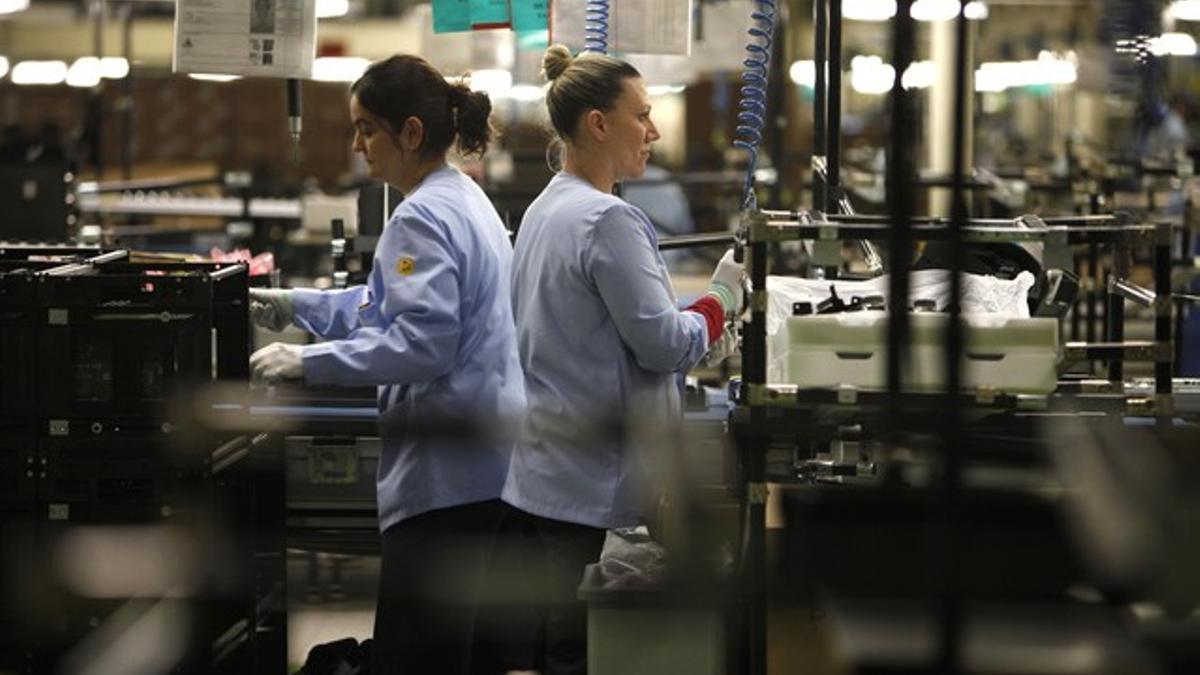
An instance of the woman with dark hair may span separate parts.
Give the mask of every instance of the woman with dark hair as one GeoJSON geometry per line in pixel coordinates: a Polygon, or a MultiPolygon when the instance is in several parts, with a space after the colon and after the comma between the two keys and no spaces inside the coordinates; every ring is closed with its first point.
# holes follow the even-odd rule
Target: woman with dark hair
{"type": "Polygon", "coordinates": [[[328,341],[303,347],[275,342],[251,356],[252,375],[260,381],[299,377],[310,383],[354,386],[377,385],[383,448],[377,479],[377,498],[382,540],[382,563],[373,648],[375,673],[469,673],[477,597],[492,534],[504,508],[498,499],[513,446],[498,430],[519,418],[524,405],[523,382],[517,356],[508,284],[512,254],[507,233],[484,191],[445,160],[452,143],[465,153],[484,153],[491,135],[489,97],[448,81],[420,57],[396,55],[372,65],[351,88],[349,106],[354,132],[353,149],[364,156],[370,174],[405,194],[380,237],[367,285],[338,291],[297,290],[252,290],[251,313],[256,322],[277,331],[292,323],[328,341]]]}
{"type": "Polygon", "coordinates": [[[566,48],[556,44],[547,51],[542,64],[549,83],[546,100],[553,129],[563,145],[563,167],[525,212],[515,247],[512,289],[518,344],[529,404],[501,498],[519,511],[506,519],[505,530],[523,532],[529,575],[547,601],[539,609],[542,646],[537,661],[545,673],[580,673],[586,670],[586,610],[575,598],[585,564],[598,560],[607,529],[637,525],[647,513],[656,493],[649,448],[637,447],[613,423],[629,428],[630,422],[670,425],[682,419],[678,375],[692,368],[723,336],[726,315],[736,314],[741,304],[743,270],[729,251],[718,265],[706,297],[680,310],[649,219],[642,211],[612,194],[615,182],[642,175],[658,132],[651,119],[648,95],[639,72],[628,63],[595,53],[573,58],[566,48]]]}

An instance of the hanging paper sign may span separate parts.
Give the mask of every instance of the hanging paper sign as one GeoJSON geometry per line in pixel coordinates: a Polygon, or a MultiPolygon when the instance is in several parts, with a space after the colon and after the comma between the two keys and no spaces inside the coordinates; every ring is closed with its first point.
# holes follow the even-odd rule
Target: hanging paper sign
{"type": "Polygon", "coordinates": [[[315,0],[177,0],[174,28],[173,71],[183,73],[213,73],[286,78],[311,78],[316,48],[316,19],[315,0]]]}

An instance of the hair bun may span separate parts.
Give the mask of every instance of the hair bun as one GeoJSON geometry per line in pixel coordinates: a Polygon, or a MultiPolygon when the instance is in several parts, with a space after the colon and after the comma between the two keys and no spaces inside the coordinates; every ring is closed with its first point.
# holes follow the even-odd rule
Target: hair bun
{"type": "Polygon", "coordinates": [[[559,44],[555,44],[550,46],[545,52],[542,63],[543,73],[547,81],[552,82],[564,73],[571,64],[573,59],[571,52],[566,46],[559,44]]]}

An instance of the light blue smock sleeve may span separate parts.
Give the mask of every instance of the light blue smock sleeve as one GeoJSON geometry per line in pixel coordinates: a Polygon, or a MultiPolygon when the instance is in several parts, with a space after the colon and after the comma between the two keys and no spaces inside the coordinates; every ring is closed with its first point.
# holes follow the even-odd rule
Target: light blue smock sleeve
{"type": "Polygon", "coordinates": [[[592,239],[585,250],[586,269],[616,326],[618,333],[641,367],[653,372],[685,372],[697,363],[706,351],[707,329],[701,316],[693,312],[679,311],[669,290],[669,282],[652,238],[652,226],[639,210],[627,204],[617,204],[605,210],[591,231],[592,239]]]}
{"type": "Polygon", "coordinates": [[[360,325],[358,308],[367,301],[367,287],[361,284],[349,288],[337,290],[293,289],[292,296],[294,314],[293,323],[308,332],[327,340],[345,338],[360,325]]]}
{"type": "Polygon", "coordinates": [[[381,238],[372,273],[367,305],[357,309],[363,320],[345,339],[305,346],[302,353],[305,378],[307,382],[348,386],[402,384],[431,381],[449,372],[455,364],[461,330],[459,280],[459,263],[443,226],[421,209],[414,207],[399,215],[381,238]]]}

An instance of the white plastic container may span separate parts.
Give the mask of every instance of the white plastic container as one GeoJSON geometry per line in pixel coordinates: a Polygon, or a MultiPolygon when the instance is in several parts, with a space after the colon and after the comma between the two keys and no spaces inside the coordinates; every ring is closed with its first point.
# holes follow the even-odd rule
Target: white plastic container
{"type": "MultiPolygon", "coordinates": [[[[768,340],[768,378],[771,383],[794,384],[803,388],[835,388],[847,386],[866,391],[886,390],[887,313],[874,310],[837,314],[788,317],[784,328],[768,340]]],[[[968,325],[963,374],[963,391],[1017,394],[1049,394],[1057,383],[1058,321],[1052,318],[1018,318],[989,314],[963,315],[968,325]]],[[[903,390],[913,392],[936,392],[944,390],[944,349],[948,315],[943,313],[915,313],[911,315],[911,358],[903,390]]]]}

